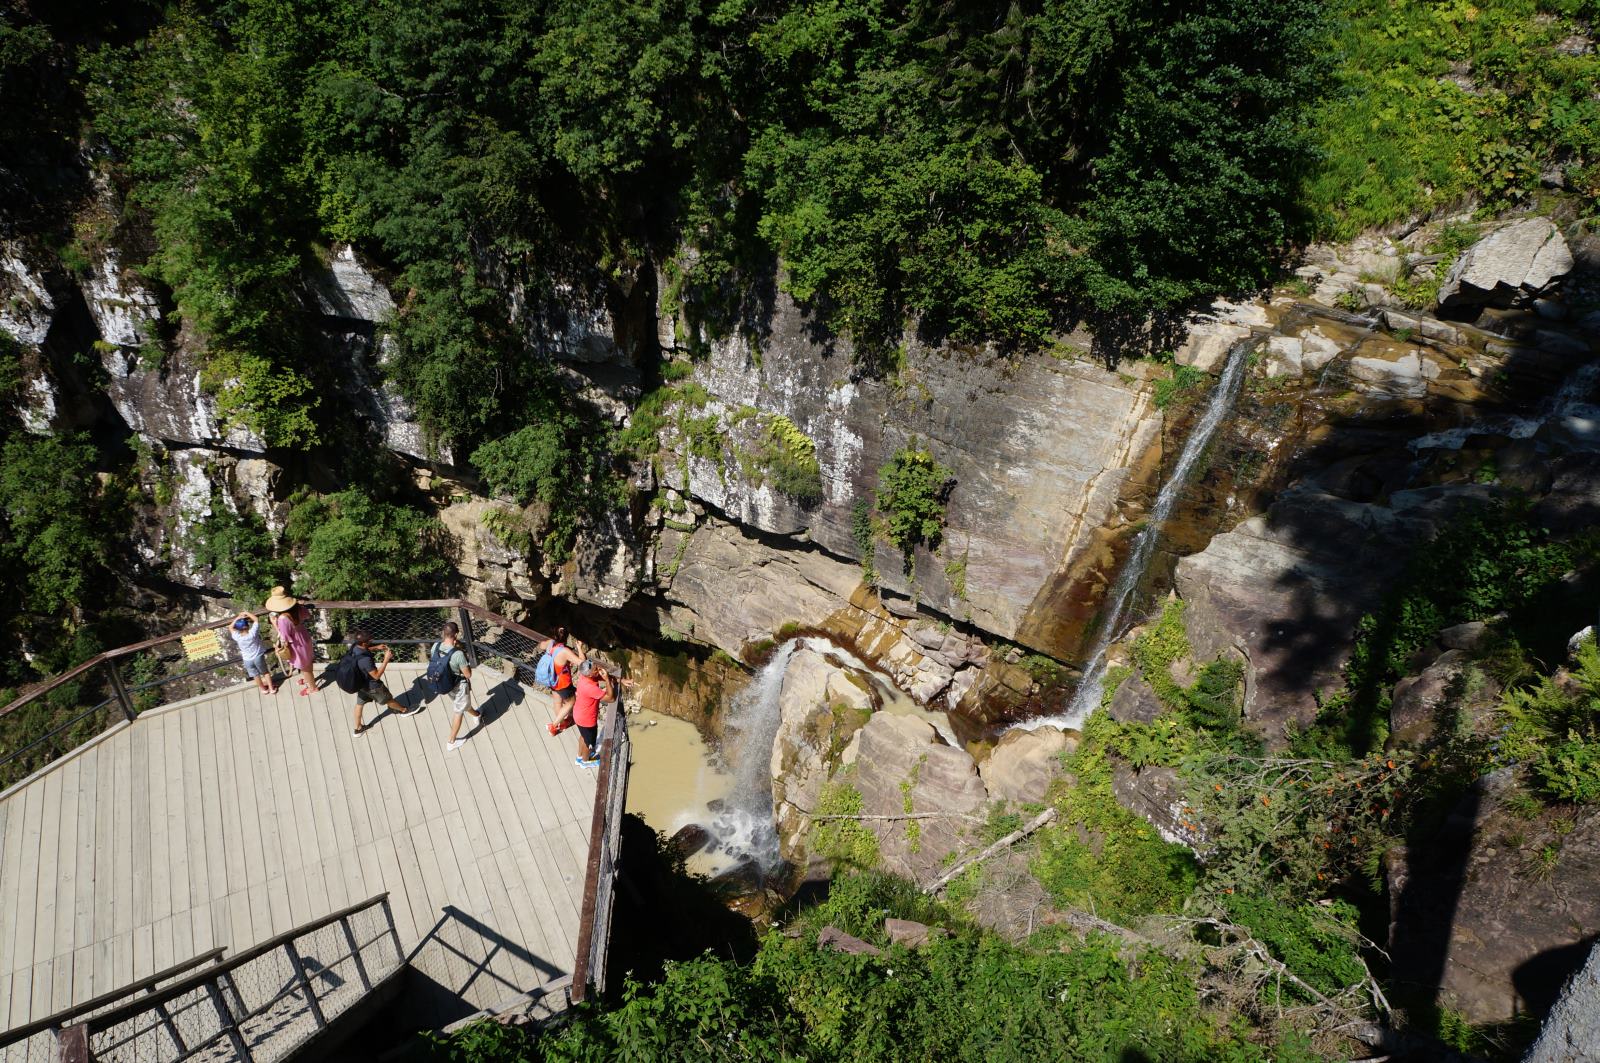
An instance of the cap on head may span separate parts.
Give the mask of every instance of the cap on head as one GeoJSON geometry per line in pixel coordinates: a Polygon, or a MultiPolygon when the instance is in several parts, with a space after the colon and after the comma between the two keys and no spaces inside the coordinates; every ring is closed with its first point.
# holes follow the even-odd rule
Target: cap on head
{"type": "Polygon", "coordinates": [[[248,619],[243,617],[239,617],[233,622],[232,626],[234,629],[242,631],[247,629],[250,623],[248,619]]]}

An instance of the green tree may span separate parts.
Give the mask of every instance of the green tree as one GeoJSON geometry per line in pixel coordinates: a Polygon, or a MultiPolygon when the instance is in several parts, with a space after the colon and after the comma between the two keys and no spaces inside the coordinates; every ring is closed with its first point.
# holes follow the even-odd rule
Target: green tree
{"type": "Polygon", "coordinates": [[[441,522],[409,507],[375,499],[356,489],[333,494],[303,498],[292,508],[283,536],[300,554],[299,566],[314,597],[337,600],[378,600],[441,597],[450,590],[454,576],[454,545],[441,522]]]}

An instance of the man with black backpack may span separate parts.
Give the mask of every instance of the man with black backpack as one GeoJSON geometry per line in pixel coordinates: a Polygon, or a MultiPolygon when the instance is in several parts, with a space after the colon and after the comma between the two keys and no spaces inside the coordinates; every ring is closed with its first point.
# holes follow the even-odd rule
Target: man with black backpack
{"type": "Polygon", "coordinates": [[[382,644],[372,645],[369,632],[358,627],[348,632],[349,650],[333,669],[335,682],[341,690],[355,695],[353,736],[360,736],[367,728],[363,721],[363,706],[369,702],[380,703],[396,715],[407,715],[410,711],[395,699],[386,684],[382,683],[382,676],[393,656],[392,648],[382,644]],[[381,664],[375,662],[372,650],[381,650],[383,656],[381,664]]]}
{"type": "Polygon", "coordinates": [[[452,695],[452,723],[446,749],[452,751],[460,748],[466,740],[458,737],[464,714],[471,715],[474,721],[474,731],[481,722],[481,713],[471,707],[470,688],[471,669],[459,641],[459,628],[454,622],[448,622],[443,625],[439,640],[430,648],[430,659],[426,677],[432,696],[452,695]]]}

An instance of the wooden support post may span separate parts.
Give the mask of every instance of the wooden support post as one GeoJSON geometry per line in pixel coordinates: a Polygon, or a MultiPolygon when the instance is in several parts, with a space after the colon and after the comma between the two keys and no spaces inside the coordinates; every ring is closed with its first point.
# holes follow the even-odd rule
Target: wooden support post
{"type": "Polygon", "coordinates": [[[253,1057],[239,1029],[231,1010],[224,1000],[216,980],[207,980],[205,984],[206,991],[221,1024],[238,1059],[246,1063],[251,1063],[253,1057]]]}
{"type": "Polygon", "coordinates": [[[479,666],[473,639],[473,630],[471,613],[464,607],[459,607],[457,611],[457,622],[461,629],[462,642],[468,666],[475,669],[479,666]]]}
{"type": "Polygon", "coordinates": [[[86,1024],[79,1023],[62,1029],[57,1033],[58,1063],[90,1063],[90,1054],[88,1033],[86,1024]]]}
{"type": "Polygon", "coordinates": [[[349,948],[364,992],[371,990],[372,984],[349,920],[347,916],[340,919],[340,925],[349,948]]]}
{"type": "Polygon", "coordinates": [[[310,1011],[318,1029],[322,1029],[328,1024],[308,975],[303,960],[294,944],[293,940],[286,940],[283,947],[288,955],[304,994],[310,1011]]]}
{"type": "Polygon", "coordinates": [[[134,705],[118,668],[118,658],[109,658],[103,663],[109,675],[113,691],[121,709],[128,721],[132,722],[137,716],[134,705]]]}

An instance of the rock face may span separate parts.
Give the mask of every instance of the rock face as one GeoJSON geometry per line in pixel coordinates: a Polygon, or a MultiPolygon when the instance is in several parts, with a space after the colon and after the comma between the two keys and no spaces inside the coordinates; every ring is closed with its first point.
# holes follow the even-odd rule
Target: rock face
{"type": "Polygon", "coordinates": [[[929,724],[914,718],[877,712],[861,731],[853,781],[862,796],[862,813],[867,815],[894,816],[910,811],[948,813],[920,820],[865,822],[878,838],[881,865],[887,870],[924,883],[939,873],[948,854],[966,850],[988,796],[972,759],[965,751],[937,743],[937,734],[929,724]]]}
{"type": "Polygon", "coordinates": [[[979,771],[990,797],[1020,802],[1043,801],[1051,784],[1061,771],[1061,755],[1078,746],[1077,738],[1054,728],[1042,728],[1032,731],[1015,730],[1007,732],[996,745],[979,771]]]}
{"type": "Polygon", "coordinates": [[[1600,928],[1600,894],[1594,887],[1596,868],[1600,866],[1600,810],[1585,808],[1559,826],[1521,819],[1505,807],[1509,779],[1504,772],[1483,780],[1421,848],[1394,850],[1386,862],[1392,910],[1390,953],[1396,958],[1396,979],[1406,984],[1443,988],[1443,1000],[1474,1023],[1506,1021],[1518,1014],[1542,1014],[1554,1003],[1567,978],[1582,965],[1600,928]],[[1540,855],[1546,848],[1555,855],[1553,865],[1540,855]]]}
{"type": "Polygon", "coordinates": [[[1554,281],[1573,270],[1573,256],[1553,223],[1544,218],[1530,218],[1502,228],[1469,248],[1453,265],[1439,291],[1438,304],[1446,308],[1470,305],[1483,305],[1505,307],[1531,301],[1554,281]]]}
{"type": "Polygon", "coordinates": [[[1600,1063],[1600,944],[1590,949],[1588,961],[1569,981],[1557,1003],[1545,1021],[1538,1039],[1524,1058],[1524,1063],[1600,1063]]]}
{"type": "Polygon", "coordinates": [[[841,667],[810,648],[799,648],[790,657],[779,696],[780,720],[771,755],[774,813],[782,853],[797,863],[811,822],[807,813],[816,808],[822,787],[838,765],[841,752],[872,715],[873,701],[867,680],[853,670],[841,667]]]}
{"type": "MultiPolygon", "coordinates": [[[[913,600],[989,632],[1062,655],[1027,624],[1030,607],[1079,560],[1093,533],[1107,521],[1133,470],[1156,443],[1161,418],[1144,387],[1085,360],[1009,359],[988,351],[907,344],[905,364],[892,383],[860,376],[847,339],[818,337],[814,325],[786,296],[777,296],[758,352],[740,337],[715,342],[693,377],[711,397],[703,415],[722,417],[731,443],[722,456],[666,464],[663,480],[716,515],[759,534],[815,544],[848,566],[863,560],[853,523],[857,505],[872,503],[879,470],[901,446],[925,447],[954,474],[943,545],[937,556],[920,550],[913,584],[891,544],[877,542],[875,566],[886,596],[913,600]],[[814,441],[823,497],[813,508],[802,508],[767,485],[740,455],[738,435],[757,419],[740,411],[785,418],[814,441]]],[[[741,626],[770,631],[763,621],[741,626]]],[[[859,577],[839,596],[847,600],[859,577]]]]}

